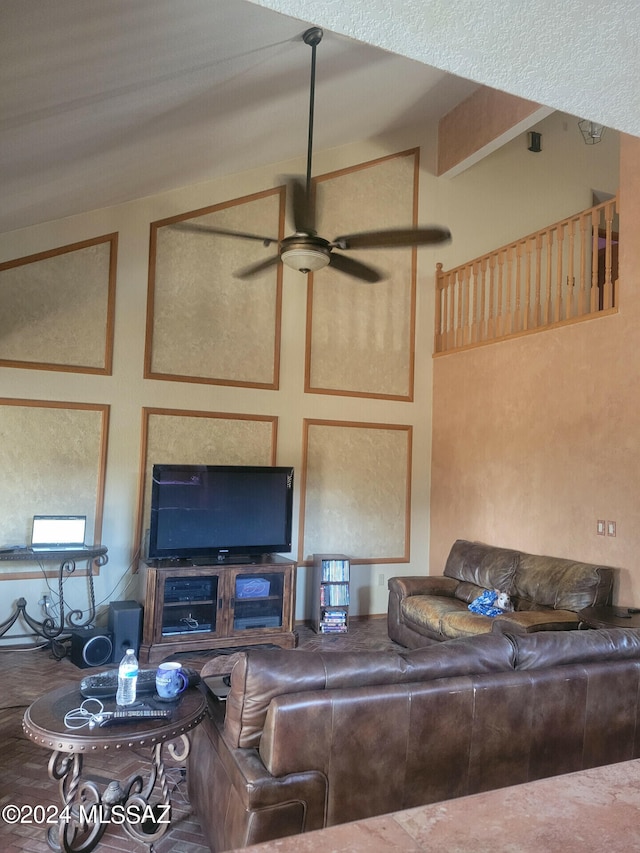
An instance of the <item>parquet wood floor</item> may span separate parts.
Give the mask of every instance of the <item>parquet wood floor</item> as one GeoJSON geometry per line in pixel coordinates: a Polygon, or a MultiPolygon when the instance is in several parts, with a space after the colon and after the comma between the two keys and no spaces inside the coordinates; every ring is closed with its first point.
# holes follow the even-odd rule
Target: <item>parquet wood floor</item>
{"type": "MultiPolygon", "coordinates": [[[[21,651],[0,649],[0,797],[0,808],[9,803],[17,805],[60,805],[58,784],[47,777],[47,765],[50,753],[25,738],[20,724],[25,710],[41,694],[64,683],[75,683],[92,670],[79,670],[67,657],[56,661],[47,648],[21,651]]],[[[197,819],[190,811],[183,773],[168,760],[167,765],[172,787],[173,817],[171,829],[154,848],[157,853],[208,853],[197,819]]],[[[345,635],[317,635],[306,626],[297,626],[300,649],[329,649],[345,651],[399,649],[388,637],[384,617],[351,621],[349,633],[345,635]]],[[[0,819],[0,852],[5,853],[50,853],[42,826],[23,824],[9,825],[0,819]]],[[[146,767],[144,757],[132,751],[125,755],[102,756],[95,765],[85,762],[84,773],[102,785],[113,779],[123,781],[146,767]]],[[[97,848],[97,853],[133,853],[146,847],[132,841],[120,826],[110,825],[97,848]]],[[[176,655],[183,663],[199,671],[212,652],[176,655]]]]}

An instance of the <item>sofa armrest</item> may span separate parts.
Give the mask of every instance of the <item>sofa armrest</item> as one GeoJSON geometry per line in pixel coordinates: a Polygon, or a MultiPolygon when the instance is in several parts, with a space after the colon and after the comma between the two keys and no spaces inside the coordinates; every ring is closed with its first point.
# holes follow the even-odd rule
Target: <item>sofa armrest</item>
{"type": "Polygon", "coordinates": [[[513,633],[526,634],[541,631],[572,630],[578,628],[580,619],[577,613],[567,610],[551,610],[520,611],[503,614],[494,618],[492,630],[501,633],[513,633]]]}
{"type": "Polygon", "coordinates": [[[327,781],[323,773],[313,770],[288,774],[279,778],[273,777],[265,767],[256,749],[232,747],[223,733],[224,712],[211,704],[210,715],[190,734],[192,745],[188,760],[187,779],[189,801],[198,818],[207,843],[212,851],[238,849],[280,837],[319,829],[324,826],[327,795],[327,781]]]}
{"type": "Polygon", "coordinates": [[[389,579],[388,584],[389,590],[397,595],[399,599],[413,595],[428,595],[449,596],[453,597],[459,584],[458,579],[441,576],[412,576],[408,577],[393,577],[389,579]]]}

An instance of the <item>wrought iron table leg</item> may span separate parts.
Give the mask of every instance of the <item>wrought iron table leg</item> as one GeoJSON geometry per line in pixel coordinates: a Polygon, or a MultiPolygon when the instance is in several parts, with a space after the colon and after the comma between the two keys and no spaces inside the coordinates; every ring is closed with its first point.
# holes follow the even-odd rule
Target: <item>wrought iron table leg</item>
{"type": "Polygon", "coordinates": [[[156,744],[152,750],[151,765],[146,782],[141,774],[132,775],[123,786],[116,780],[109,782],[102,795],[94,782],[81,780],[83,758],[81,754],[54,752],[50,758],[48,770],[50,778],[58,781],[63,805],[57,827],[51,827],[47,834],[47,843],[57,853],[89,853],[96,847],[110,822],[121,824],[131,838],[144,844],[152,851],[154,843],[164,836],[170,825],[171,810],[170,793],[164,764],[163,751],[165,746],[173,760],[185,762],[190,750],[190,741],[185,733],[174,740],[156,744]],[[160,800],[154,803],[149,802],[157,783],[160,787],[160,800]]]}

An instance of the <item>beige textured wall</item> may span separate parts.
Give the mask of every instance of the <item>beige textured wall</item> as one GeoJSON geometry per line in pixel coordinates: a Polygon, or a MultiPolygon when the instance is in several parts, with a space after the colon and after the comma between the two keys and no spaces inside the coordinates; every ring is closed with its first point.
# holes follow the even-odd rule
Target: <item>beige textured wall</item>
{"type": "Polygon", "coordinates": [[[640,423],[640,295],[638,287],[640,258],[640,139],[625,136],[621,141],[620,170],[620,314],[434,359],[430,572],[440,573],[452,542],[459,536],[534,552],[601,562],[621,568],[617,600],[627,605],[640,603],[640,569],[637,558],[640,541],[640,443],[638,439],[640,423]],[[617,537],[597,536],[596,519],[617,521],[617,537]]]}
{"type": "MultiPolygon", "coordinates": [[[[416,334],[422,356],[415,365],[415,397],[412,402],[304,393],[307,278],[289,269],[283,271],[281,360],[278,390],[147,379],[143,376],[150,223],[271,188],[277,175],[303,173],[306,164],[301,160],[277,164],[151,197],[22,230],[0,234],[0,262],[102,234],[119,232],[113,375],[103,376],[0,367],[1,396],[27,399],[101,403],[111,406],[102,540],[109,549],[109,562],[96,580],[96,600],[103,603],[136,595],[137,579],[127,572],[137,534],[138,476],[141,465],[142,407],[265,416],[278,418],[276,464],[292,464],[296,470],[293,556],[296,557],[303,451],[303,420],[309,418],[381,424],[406,424],[414,428],[411,551],[417,564],[358,565],[352,579],[352,613],[385,613],[387,602],[387,579],[394,574],[424,572],[428,550],[428,472],[430,452],[430,377],[435,249],[426,248],[419,251],[419,284],[416,311],[416,334]]],[[[417,131],[384,142],[361,142],[315,155],[315,173],[320,174],[341,170],[421,145],[426,156],[428,148],[417,131]]],[[[0,621],[9,614],[12,602],[22,595],[28,600],[30,615],[40,616],[37,601],[47,589],[43,580],[2,581],[0,621]]],[[[433,222],[433,178],[426,172],[421,177],[420,220],[433,222]]],[[[70,578],[64,589],[68,607],[86,607],[87,587],[84,579],[70,578]]],[[[307,569],[298,571],[297,618],[303,618],[306,596],[307,569]]],[[[178,343],[186,346],[190,332],[181,325],[176,334],[178,343]]],[[[10,541],[8,531],[0,525],[0,541],[10,541]]]]}
{"type": "MultiPolygon", "coordinates": [[[[416,316],[415,391],[413,402],[304,393],[306,288],[297,273],[285,270],[283,280],[281,372],[278,391],[187,382],[148,380],[143,375],[150,222],[264,190],[273,185],[274,175],[303,172],[304,161],[281,163],[202,184],[14,232],[0,235],[0,260],[7,260],[115,231],[119,234],[113,375],[101,376],[0,367],[1,394],[7,397],[110,405],[110,421],[102,540],[109,548],[109,562],[96,582],[96,599],[101,602],[126,598],[136,590],[119,584],[127,569],[136,532],[141,441],[141,413],[143,406],[278,417],[276,464],[293,464],[301,473],[304,418],[379,424],[403,424],[412,427],[410,562],[356,566],[352,574],[352,613],[385,613],[387,604],[387,578],[402,574],[425,574],[429,570],[432,356],[435,263],[441,260],[447,268],[589,205],[591,187],[616,190],[618,176],[606,173],[606,159],[617,159],[617,142],[614,132],[598,146],[570,145],[578,129],[555,115],[545,121],[543,153],[532,156],[518,139],[452,181],[434,178],[435,140],[416,131],[317,153],[314,164],[317,175],[342,169],[420,145],[419,222],[448,224],[455,235],[451,245],[441,249],[421,248],[418,253],[416,316]],[[613,140],[612,155],[606,149],[613,140]]],[[[7,617],[10,603],[21,595],[36,603],[47,587],[41,580],[3,581],[0,620],[7,617]]],[[[447,544],[460,533],[460,517],[447,522],[442,535],[443,504],[435,491],[433,535],[447,544]]],[[[65,586],[68,606],[86,607],[86,582],[72,577],[65,586]]],[[[304,615],[307,571],[298,573],[298,619],[304,615]]],[[[441,402],[443,370],[451,371],[442,358],[435,363],[437,382],[436,401],[441,402]]],[[[557,337],[555,332],[524,345],[544,351],[557,337]]],[[[297,488],[294,521],[294,555],[297,551],[299,495],[297,488]]],[[[508,343],[487,349],[481,359],[491,361],[508,343]]],[[[547,402],[542,400],[533,420],[545,423],[547,402]]],[[[598,509],[598,517],[614,517],[623,528],[623,514],[607,515],[609,505],[598,509]]],[[[452,444],[455,454],[464,452],[465,429],[459,429],[464,442],[452,444]]],[[[590,349],[570,355],[588,364],[590,349]]],[[[603,322],[620,326],[622,315],[603,322]]],[[[618,539],[606,542],[610,547],[623,541],[622,528],[618,539]]],[[[625,441],[632,445],[636,435],[625,432],[625,441]]],[[[585,331],[567,332],[577,341],[585,331]]],[[[519,452],[515,454],[518,466],[527,458],[519,452]]],[[[556,371],[556,361],[550,358],[550,372],[556,371]]],[[[442,456],[439,430],[437,460],[442,456]]],[[[471,421],[483,422],[476,411],[471,421]]],[[[592,380],[601,382],[603,371],[592,380]]],[[[602,345],[606,357],[609,341],[602,345]]],[[[478,533],[488,535],[481,524],[478,533]]]]}

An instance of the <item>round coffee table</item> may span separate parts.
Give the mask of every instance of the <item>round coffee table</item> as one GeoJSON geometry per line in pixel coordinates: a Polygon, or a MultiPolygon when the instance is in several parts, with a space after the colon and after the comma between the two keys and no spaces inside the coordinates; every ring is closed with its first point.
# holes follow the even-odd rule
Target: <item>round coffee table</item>
{"type": "MultiPolygon", "coordinates": [[[[25,711],[22,728],[33,742],[52,751],[48,766],[49,777],[59,782],[62,802],[57,824],[49,828],[47,838],[49,846],[56,851],[89,853],[97,844],[111,821],[121,823],[131,837],[150,846],[165,834],[170,824],[170,794],[162,755],[165,747],[172,758],[181,761],[186,759],[191,748],[187,733],[204,718],[207,702],[198,688],[191,688],[184,692],[177,703],[157,703],[157,708],[172,710],[170,719],[120,723],[107,727],[85,725],[81,728],[71,728],[65,725],[65,715],[83,706],[87,711],[87,724],[91,715],[100,709],[95,700],[82,697],[78,686],[65,685],[43,695],[25,711]],[[147,780],[137,772],[122,784],[116,780],[110,782],[101,793],[95,782],[82,779],[83,757],[123,752],[134,748],[148,748],[150,765],[147,780]],[[160,799],[156,802],[149,802],[157,782],[160,789],[160,799]]],[[[105,711],[116,711],[115,699],[101,699],[105,711]]],[[[80,724],[77,720],[68,722],[74,726],[80,724]]]]}
{"type": "Polygon", "coordinates": [[[640,628],[640,612],[636,612],[636,608],[631,608],[618,606],[595,606],[580,610],[578,614],[582,622],[587,626],[591,628],[631,628],[636,629],[640,628]]]}

